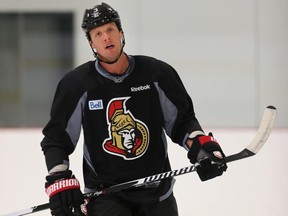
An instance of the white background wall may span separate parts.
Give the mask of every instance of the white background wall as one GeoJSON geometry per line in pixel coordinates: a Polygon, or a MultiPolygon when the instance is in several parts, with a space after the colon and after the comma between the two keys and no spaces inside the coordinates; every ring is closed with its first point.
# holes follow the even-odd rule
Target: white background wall
{"type": "MultiPolygon", "coordinates": [[[[269,216],[273,215],[278,216],[288,216],[288,210],[287,202],[288,196],[288,172],[287,168],[288,162],[287,151],[288,129],[275,129],[272,133],[267,142],[261,150],[256,156],[228,164],[228,170],[223,176],[206,182],[201,182],[196,173],[192,173],[176,177],[175,194],[178,202],[179,212],[179,216],[189,216],[194,215],[209,216],[213,215],[230,216],[269,216]]],[[[1,175],[0,182],[0,215],[11,212],[28,208],[38,204],[47,203],[48,198],[44,191],[44,185],[46,173],[46,167],[44,163],[44,157],[40,149],[40,142],[42,138],[41,129],[0,129],[0,159],[1,157],[0,170],[1,175]]],[[[256,133],[256,129],[243,129],[207,128],[208,131],[213,131],[215,136],[221,144],[226,154],[229,155],[238,152],[248,145],[256,133]]],[[[186,155],[186,151],[173,143],[169,143],[169,153],[173,169],[178,169],[190,165],[186,155]]],[[[81,170],[82,162],[82,140],[71,160],[71,168],[80,180],[82,187],[83,183],[81,170]]],[[[49,211],[35,213],[34,215],[49,216],[49,211]]]]}
{"type": "MultiPolygon", "coordinates": [[[[206,0],[202,1],[192,0],[175,1],[171,0],[107,0],[107,2],[118,11],[121,17],[126,37],[126,52],[130,54],[141,54],[150,55],[168,62],[178,71],[194,102],[197,114],[202,124],[210,126],[256,126],[261,117],[261,113],[266,106],[271,104],[277,107],[279,111],[279,119],[276,126],[283,127],[288,127],[288,102],[287,98],[288,84],[288,0],[206,0]]],[[[93,7],[101,1],[81,0],[49,0],[0,0],[0,12],[15,11],[31,12],[36,11],[69,11],[75,14],[75,66],[93,58],[91,51],[80,27],[83,15],[84,9],[93,7]]]]}
{"type": "MultiPolygon", "coordinates": [[[[222,145],[224,150],[228,155],[241,150],[252,139],[265,107],[271,104],[278,108],[276,127],[266,145],[256,157],[231,164],[226,174],[220,178],[203,183],[193,174],[177,177],[175,191],[181,216],[201,215],[268,216],[272,215],[288,216],[287,200],[288,196],[287,146],[288,132],[288,102],[287,98],[288,86],[288,60],[288,0],[206,0],[202,1],[190,0],[173,1],[169,0],[107,0],[107,2],[119,12],[122,19],[127,44],[126,53],[151,55],[168,62],[178,71],[194,102],[198,118],[207,131],[211,130],[222,145]]],[[[39,143],[42,138],[41,129],[28,129],[18,130],[0,129],[0,189],[1,193],[0,214],[48,202],[43,189],[46,172],[43,155],[40,150],[39,143]]],[[[101,1],[72,0],[0,0],[0,12],[71,11],[75,16],[75,66],[93,58],[80,27],[84,9],[91,7],[101,1]]],[[[172,144],[170,148],[173,169],[189,165],[185,151],[172,144]]],[[[73,172],[81,179],[81,146],[71,159],[73,172]]],[[[49,215],[48,211],[36,215],[49,215]]]]}

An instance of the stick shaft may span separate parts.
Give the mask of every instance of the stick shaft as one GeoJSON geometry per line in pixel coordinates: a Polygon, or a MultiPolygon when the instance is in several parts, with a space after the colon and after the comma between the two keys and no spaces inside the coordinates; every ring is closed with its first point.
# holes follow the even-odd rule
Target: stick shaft
{"type": "MultiPolygon", "coordinates": [[[[255,137],[249,145],[245,149],[238,153],[230,155],[225,158],[226,162],[227,163],[238,160],[253,156],[261,149],[267,140],[273,128],[276,116],[276,112],[277,112],[276,108],[272,106],[268,106],[265,111],[261,122],[258,130],[255,137]]],[[[186,167],[154,175],[123,183],[112,186],[102,190],[91,193],[84,194],[84,196],[88,198],[113,193],[127,189],[135,187],[139,187],[148,183],[159,181],[166,178],[169,178],[185,174],[196,171],[196,165],[192,165],[187,167],[186,167]]],[[[25,215],[44,210],[49,208],[49,202],[44,204],[40,205],[19,211],[4,215],[2,216],[21,216],[25,215]]]]}

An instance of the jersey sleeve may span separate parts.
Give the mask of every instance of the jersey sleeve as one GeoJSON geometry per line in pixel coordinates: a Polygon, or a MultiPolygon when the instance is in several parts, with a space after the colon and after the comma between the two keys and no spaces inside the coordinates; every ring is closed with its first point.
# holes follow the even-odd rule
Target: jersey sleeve
{"type": "Polygon", "coordinates": [[[77,91],[73,85],[73,81],[71,84],[64,79],[58,84],[52,105],[50,116],[50,120],[43,130],[44,137],[41,143],[42,150],[45,156],[46,163],[48,171],[54,167],[61,164],[65,164],[69,166],[69,156],[74,150],[78,141],[80,134],[81,129],[82,113],[83,108],[85,99],[85,92],[77,91]]]}
{"type": "Polygon", "coordinates": [[[194,109],[192,100],[185,88],[178,74],[175,69],[166,63],[162,62],[161,73],[158,85],[158,90],[165,123],[164,127],[167,135],[170,137],[173,142],[177,143],[185,148],[184,142],[191,132],[198,132],[203,133],[203,130],[199,122],[196,117],[194,109]]]}

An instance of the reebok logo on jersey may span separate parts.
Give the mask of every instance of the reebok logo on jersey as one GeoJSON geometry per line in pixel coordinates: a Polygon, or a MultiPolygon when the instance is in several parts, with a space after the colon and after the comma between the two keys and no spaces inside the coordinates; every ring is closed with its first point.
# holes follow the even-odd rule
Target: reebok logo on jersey
{"type": "Polygon", "coordinates": [[[131,87],[131,92],[135,92],[140,91],[147,90],[151,89],[150,85],[148,84],[144,86],[142,86],[142,85],[138,87],[131,87]]]}
{"type": "Polygon", "coordinates": [[[89,110],[98,110],[103,109],[103,102],[100,98],[100,100],[91,100],[88,102],[89,108],[89,110]]]}

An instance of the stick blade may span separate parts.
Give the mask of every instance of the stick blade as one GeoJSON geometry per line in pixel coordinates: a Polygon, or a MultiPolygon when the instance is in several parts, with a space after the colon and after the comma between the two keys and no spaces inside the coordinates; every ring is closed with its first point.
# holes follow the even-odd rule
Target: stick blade
{"type": "Polygon", "coordinates": [[[246,149],[250,151],[255,154],[259,153],[258,152],[263,146],[267,140],[273,128],[275,122],[277,111],[277,109],[273,106],[268,106],[265,111],[263,116],[262,121],[259,128],[257,133],[255,137],[246,149]]]}
{"type": "Polygon", "coordinates": [[[264,113],[258,130],[256,134],[256,135],[252,141],[245,149],[240,152],[236,154],[231,155],[225,158],[226,162],[230,162],[250,157],[258,153],[258,152],[263,146],[267,140],[273,128],[274,124],[276,118],[277,110],[274,106],[267,106],[264,113]]]}

